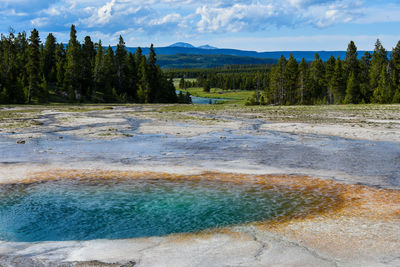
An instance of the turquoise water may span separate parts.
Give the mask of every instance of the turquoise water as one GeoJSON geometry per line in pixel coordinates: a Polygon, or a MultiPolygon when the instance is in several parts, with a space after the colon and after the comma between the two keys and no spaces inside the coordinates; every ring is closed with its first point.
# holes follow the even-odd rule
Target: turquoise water
{"type": "Polygon", "coordinates": [[[288,214],[305,206],[310,200],[303,198],[296,193],[282,192],[255,185],[242,185],[212,181],[185,181],[151,180],[142,179],[122,182],[114,180],[82,181],[72,180],[63,180],[34,183],[26,185],[18,184],[0,186],[0,240],[28,242],[43,241],[86,240],[99,239],[116,239],[155,236],[159,236],[173,233],[192,232],[204,229],[262,220],[273,218],[277,216],[288,214]]]}

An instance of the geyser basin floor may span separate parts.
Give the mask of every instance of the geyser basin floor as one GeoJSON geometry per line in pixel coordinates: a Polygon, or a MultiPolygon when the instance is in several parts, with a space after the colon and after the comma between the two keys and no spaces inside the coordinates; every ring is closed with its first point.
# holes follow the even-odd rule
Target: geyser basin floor
{"type": "Polygon", "coordinates": [[[260,187],[267,191],[289,192],[306,200],[315,199],[299,212],[291,212],[261,221],[189,234],[177,234],[160,237],[141,238],[126,240],[103,240],[80,242],[73,241],[65,242],[18,243],[8,242],[0,243],[0,255],[8,255],[0,259],[0,262],[20,259],[33,261],[34,266],[39,262],[68,262],[98,260],[105,262],[124,262],[133,261],[142,266],[219,266],[223,265],[238,266],[298,265],[315,266],[399,266],[400,238],[400,194],[398,190],[372,188],[367,186],[342,184],[308,177],[290,176],[272,176],[217,173],[205,173],[197,175],[177,175],[162,173],[146,173],[113,171],[57,170],[35,174],[21,181],[19,186],[25,187],[29,184],[36,184],[40,181],[57,183],[60,176],[65,178],[64,182],[75,183],[77,179],[89,183],[93,180],[98,184],[98,177],[102,177],[106,183],[118,181],[122,184],[147,178],[149,183],[155,180],[162,180],[166,183],[190,183],[197,182],[225,183],[233,187],[246,188],[260,187]],[[290,243],[285,237],[290,238],[290,243]]]}

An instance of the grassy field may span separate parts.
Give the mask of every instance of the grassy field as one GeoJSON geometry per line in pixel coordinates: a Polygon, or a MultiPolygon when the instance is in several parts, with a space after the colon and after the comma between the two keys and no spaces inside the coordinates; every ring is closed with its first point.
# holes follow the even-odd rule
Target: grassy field
{"type": "Polygon", "coordinates": [[[239,91],[241,90],[233,91],[225,91],[221,89],[217,88],[212,88],[209,92],[205,92],[204,93],[203,88],[189,88],[185,90],[180,90],[183,91],[188,92],[192,95],[198,97],[212,98],[219,99],[225,99],[230,100],[226,102],[240,104],[244,104],[246,100],[254,94],[254,91],[239,91]]]}
{"type": "MultiPolygon", "coordinates": [[[[189,92],[192,96],[208,98],[221,99],[227,99],[229,100],[225,102],[227,103],[234,104],[244,104],[248,98],[252,96],[254,93],[254,91],[234,90],[225,90],[225,91],[219,88],[211,88],[210,92],[204,92],[202,87],[197,87],[184,89],[180,89],[179,87],[179,83],[180,79],[174,79],[174,84],[178,91],[179,90],[185,92],[189,92]]],[[[195,79],[185,79],[186,81],[190,81],[193,82],[197,80],[195,79]]]]}

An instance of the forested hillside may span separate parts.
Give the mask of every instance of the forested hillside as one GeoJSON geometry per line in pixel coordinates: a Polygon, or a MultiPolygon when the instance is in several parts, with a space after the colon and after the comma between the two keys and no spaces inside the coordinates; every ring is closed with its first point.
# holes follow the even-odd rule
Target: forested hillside
{"type": "Polygon", "coordinates": [[[138,103],[177,102],[177,98],[172,78],[168,79],[156,63],[156,55],[152,45],[147,59],[143,54],[140,47],[133,53],[127,51],[123,38],[120,36],[119,42],[114,52],[110,46],[105,50],[100,41],[95,44],[88,35],[82,44],[77,40],[75,26],[71,25],[70,38],[68,45],[57,42],[54,36],[50,33],[43,44],[40,39],[38,30],[34,29],[28,38],[25,32],[15,34],[11,32],[8,36],[1,35],[0,46],[0,103],[46,103],[50,101],[55,102],[134,102],[138,103]]]}
{"type": "Polygon", "coordinates": [[[194,71],[175,70],[173,72],[187,77],[194,73],[197,73],[197,80],[191,83],[182,83],[183,86],[203,87],[205,91],[215,87],[227,90],[255,90],[254,98],[248,100],[248,104],[274,104],[283,105],[306,104],[323,104],[394,103],[400,103],[400,41],[390,54],[382,45],[378,39],[373,53],[366,52],[359,58],[356,45],[350,42],[344,59],[331,56],[325,63],[316,53],[313,61],[309,63],[303,58],[300,63],[291,55],[286,59],[283,55],[273,68],[255,69],[249,72],[242,68],[232,72],[226,72],[215,69],[211,71],[194,71]]]}
{"type": "Polygon", "coordinates": [[[173,55],[158,55],[158,63],[162,69],[187,68],[211,68],[237,64],[245,65],[252,64],[276,64],[278,60],[276,59],[258,58],[242,56],[222,55],[201,55],[179,54],[173,55]]]}

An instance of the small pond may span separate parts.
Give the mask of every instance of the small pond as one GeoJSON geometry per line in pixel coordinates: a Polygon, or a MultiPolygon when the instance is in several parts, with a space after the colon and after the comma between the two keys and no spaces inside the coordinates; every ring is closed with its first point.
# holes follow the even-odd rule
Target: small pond
{"type": "MultiPolygon", "coordinates": [[[[215,104],[219,102],[220,101],[226,101],[230,99],[227,99],[212,98],[198,97],[191,95],[193,105],[194,104],[215,104]]],[[[180,91],[178,90],[176,92],[178,95],[180,91]]],[[[186,93],[184,92],[183,92],[184,94],[186,93]]]]}
{"type": "Polygon", "coordinates": [[[307,196],[297,192],[268,188],[261,185],[204,180],[136,179],[127,180],[109,179],[59,179],[61,180],[35,182],[27,184],[12,184],[0,185],[0,240],[23,242],[81,240],[106,239],[119,239],[165,235],[173,233],[193,232],[206,229],[270,219],[291,214],[300,210],[305,211],[319,201],[318,196],[308,194],[307,196]]]}

